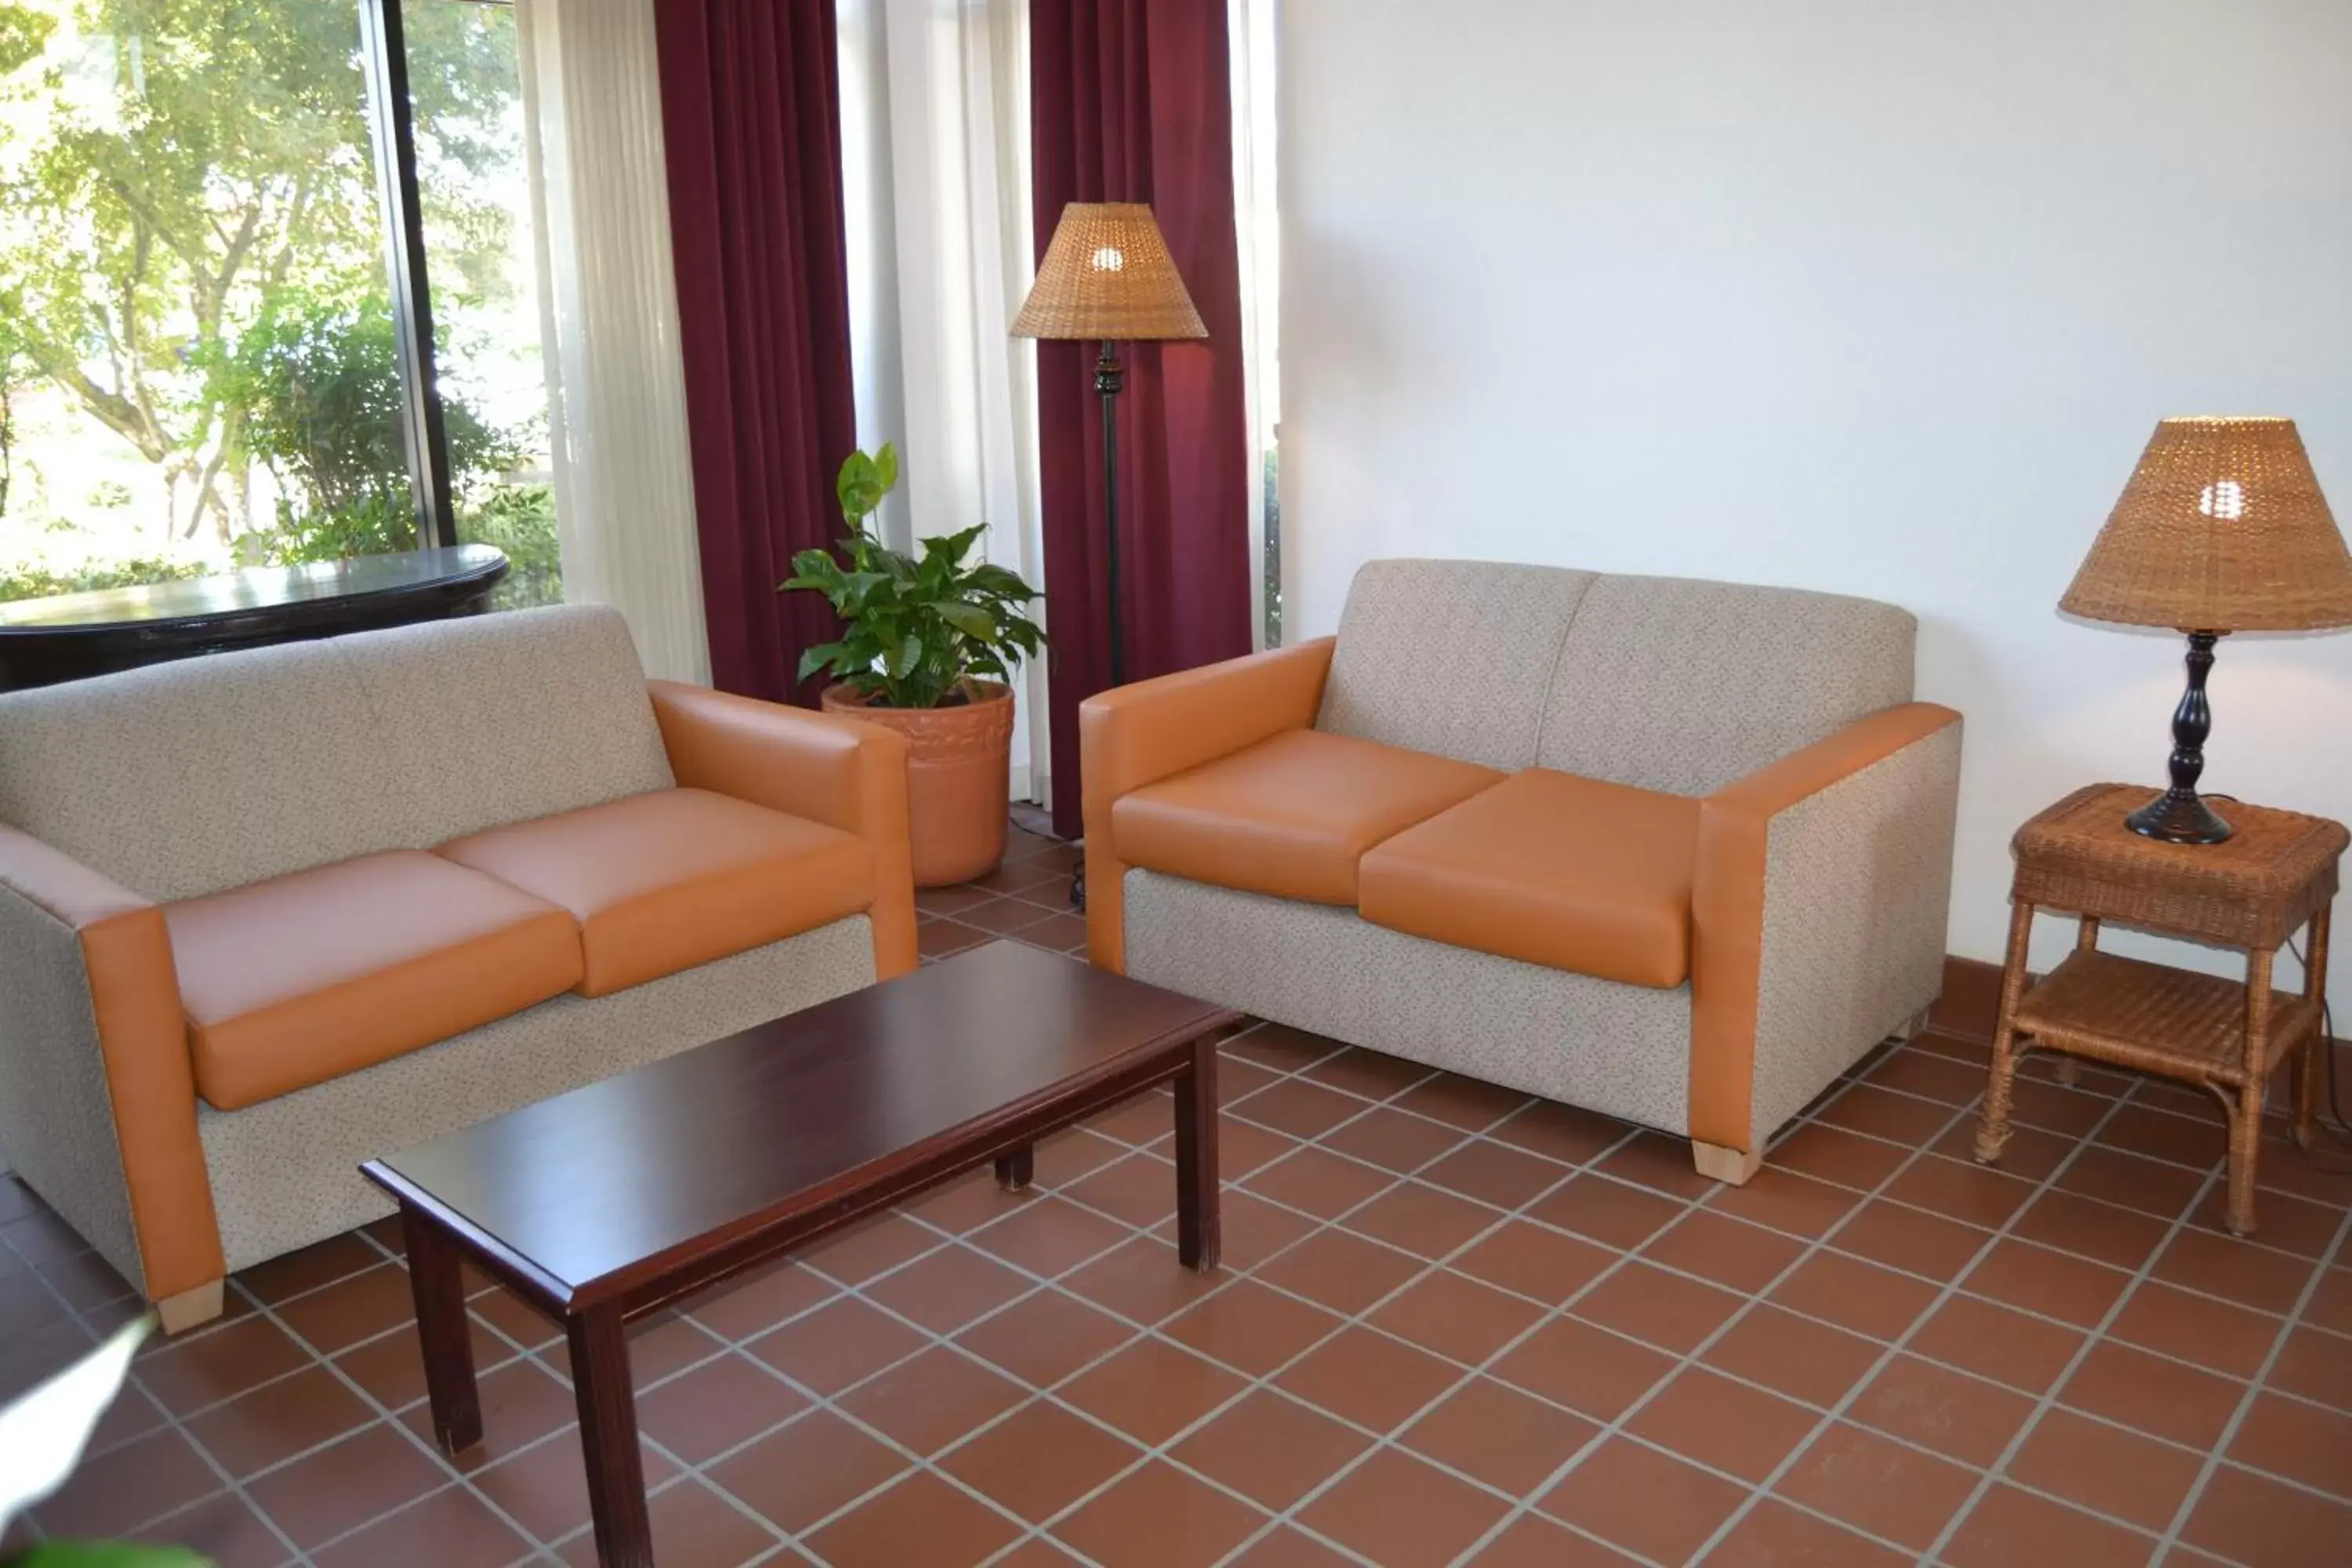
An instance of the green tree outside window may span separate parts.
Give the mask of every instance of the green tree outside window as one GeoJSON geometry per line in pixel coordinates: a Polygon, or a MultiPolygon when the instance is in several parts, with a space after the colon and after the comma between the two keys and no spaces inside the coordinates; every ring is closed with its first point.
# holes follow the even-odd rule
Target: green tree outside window
{"type": "MultiPolygon", "coordinates": [[[[0,0],[0,526],[74,527],[62,496],[87,510],[88,479],[34,474],[40,456],[26,433],[25,409],[41,396],[110,433],[161,482],[137,519],[138,548],[68,569],[16,570],[0,554],[0,599],[56,591],[58,581],[100,584],[181,574],[193,541],[239,562],[307,562],[415,544],[396,360],[356,5],[348,0],[0,0]]],[[[457,344],[447,324],[510,300],[516,235],[499,190],[519,179],[521,149],[511,127],[517,74],[511,11],[447,0],[407,0],[404,18],[445,367],[457,344]]],[[[552,499],[545,483],[514,483],[515,470],[543,438],[530,418],[501,426],[443,384],[462,535],[501,544],[516,561],[509,599],[560,597],[552,499]]]]}

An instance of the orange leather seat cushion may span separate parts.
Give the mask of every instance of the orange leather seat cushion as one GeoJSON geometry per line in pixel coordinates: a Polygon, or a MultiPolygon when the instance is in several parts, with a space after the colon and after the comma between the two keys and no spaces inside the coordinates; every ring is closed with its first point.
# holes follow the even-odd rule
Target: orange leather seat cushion
{"type": "Polygon", "coordinates": [[[1293,730],[1122,796],[1112,806],[1113,842],[1125,863],[1214,885],[1315,902],[1345,905],[1356,902],[1358,862],[1372,846],[1496,784],[1505,775],[1483,766],[1316,730],[1293,730]]]}
{"type": "Polygon", "coordinates": [[[1409,933],[1519,960],[1625,983],[1664,988],[1679,985],[1689,973],[1691,904],[1700,800],[1533,768],[1389,840],[1365,856],[1360,869],[1360,911],[1366,920],[1409,933]]]}
{"type": "Polygon", "coordinates": [[[199,1093],[216,1109],[235,1110],[345,1075],[531,1006],[573,988],[583,972],[580,935],[568,913],[511,887],[422,851],[392,851],[307,870],[164,907],[199,1093]]]}
{"type": "Polygon", "coordinates": [[[443,845],[437,854],[515,886],[571,913],[580,925],[585,972],[577,988],[584,996],[600,996],[795,935],[871,908],[877,889],[874,856],[866,841],[845,832],[716,793],[684,788],[656,792],[486,832],[443,845]]]}

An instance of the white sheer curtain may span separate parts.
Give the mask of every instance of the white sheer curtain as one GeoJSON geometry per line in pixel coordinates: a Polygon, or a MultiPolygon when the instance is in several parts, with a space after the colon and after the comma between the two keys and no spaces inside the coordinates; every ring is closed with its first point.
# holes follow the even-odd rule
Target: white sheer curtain
{"type": "Polygon", "coordinates": [[[707,683],[709,667],[671,248],[652,0],[517,0],[559,526],[567,599],[614,605],[626,616],[649,674],[707,683]]]}
{"type": "MultiPolygon", "coordinates": [[[[906,476],[901,503],[885,509],[882,530],[895,544],[987,521],[986,557],[1042,583],[1034,346],[1011,339],[1007,328],[1033,277],[1027,138],[1027,12],[1025,0],[838,0],[854,366],[861,445],[898,441],[906,476]]],[[[1042,662],[1027,671],[1013,742],[1014,798],[1043,798],[1051,769],[1043,724],[1045,672],[1042,662]]]]}
{"type": "Polygon", "coordinates": [[[1227,0],[1234,125],[1234,171],[1247,419],[1251,444],[1250,490],[1254,636],[1261,647],[1279,641],[1280,603],[1279,533],[1269,536],[1268,518],[1279,516],[1278,498],[1267,490],[1267,455],[1277,451],[1280,418],[1279,337],[1279,230],[1276,181],[1276,0],[1227,0]]]}

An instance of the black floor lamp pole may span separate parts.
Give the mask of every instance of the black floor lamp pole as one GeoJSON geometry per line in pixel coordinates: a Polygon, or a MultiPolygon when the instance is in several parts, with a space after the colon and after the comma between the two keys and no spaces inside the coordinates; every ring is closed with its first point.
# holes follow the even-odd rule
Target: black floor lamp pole
{"type": "MultiPolygon", "coordinates": [[[[1114,689],[1125,683],[1118,500],[1116,400],[1123,384],[1122,367],[1112,341],[1102,341],[1094,382],[1101,401],[1102,453],[1105,493],[1105,524],[1108,634],[1108,686],[1114,689]]],[[[1082,858],[1074,872],[1071,891],[1072,907],[1083,910],[1086,906],[1085,864],[1082,858]]]]}
{"type": "Polygon", "coordinates": [[[1105,516],[1108,620],[1108,685],[1114,689],[1125,683],[1118,499],[1116,399],[1123,385],[1122,366],[1112,342],[1102,342],[1094,381],[1100,397],[1105,499],[1105,516]]]}

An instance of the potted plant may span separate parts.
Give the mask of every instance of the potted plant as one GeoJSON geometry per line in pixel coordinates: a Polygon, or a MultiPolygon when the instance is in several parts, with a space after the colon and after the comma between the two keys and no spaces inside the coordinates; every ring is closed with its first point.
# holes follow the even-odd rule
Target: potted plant
{"type": "Polygon", "coordinates": [[[1040,596],[1015,572],[986,562],[966,564],[986,525],[919,541],[919,557],[890,549],[876,535],[869,520],[899,478],[896,449],[886,442],[876,453],[855,452],[843,463],[835,488],[848,535],[838,551],[801,551],[783,589],[823,593],[844,625],[841,638],[809,648],[801,659],[800,679],[825,670],[837,680],[822,694],[824,708],[896,730],[909,741],[908,784],[912,867],[918,887],[943,886],[984,874],[1002,861],[1006,835],[1013,699],[1008,683],[1013,667],[1039,651],[1045,638],[1027,609],[1040,596]]]}

